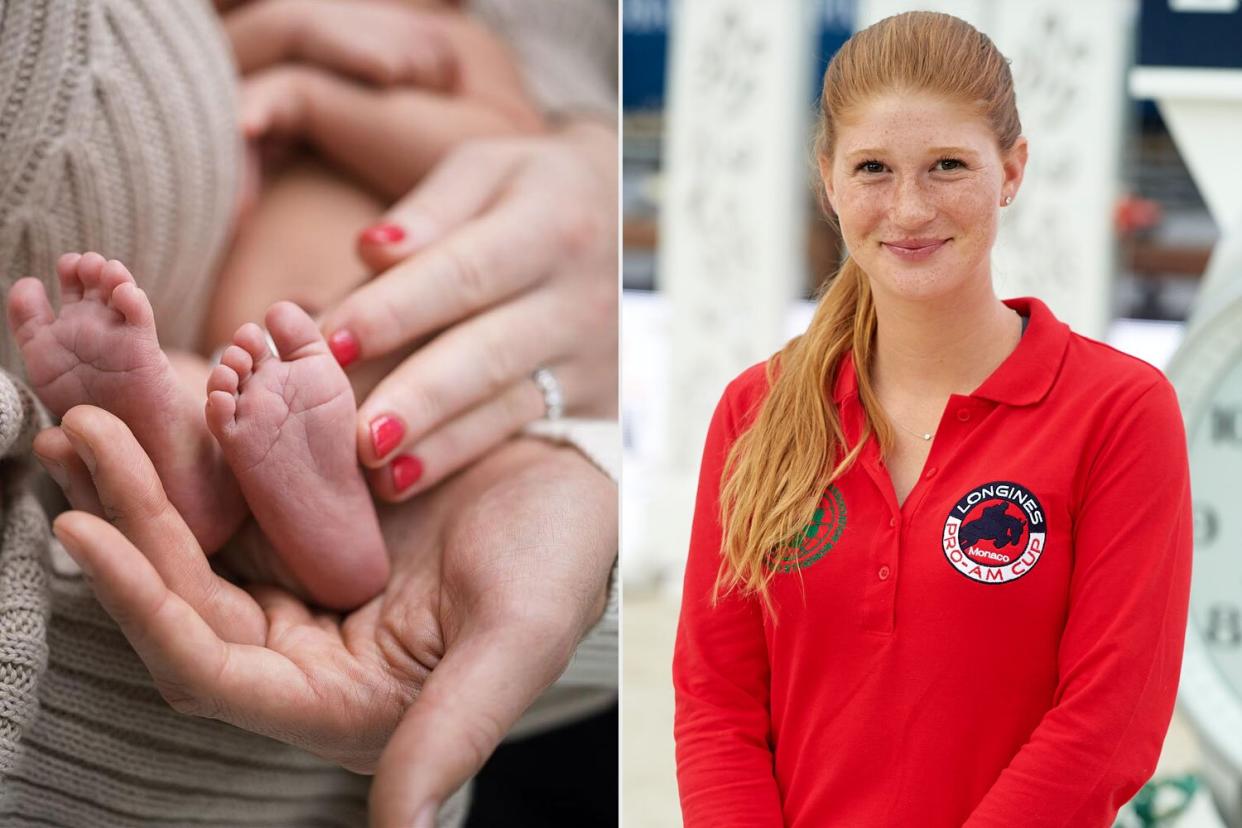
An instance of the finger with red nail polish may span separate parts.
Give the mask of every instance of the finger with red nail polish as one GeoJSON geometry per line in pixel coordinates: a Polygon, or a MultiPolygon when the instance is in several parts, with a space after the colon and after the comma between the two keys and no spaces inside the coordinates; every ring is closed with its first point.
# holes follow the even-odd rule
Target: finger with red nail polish
{"type": "Polygon", "coordinates": [[[343,328],[336,331],[326,338],[330,350],[343,369],[355,361],[360,354],[360,346],[356,337],[350,330],[343,328]]]}
{"type": "Polygon", "coordinates": [[[415,484],[422,477],[423,465],[419,458],[412,455],[399,455],[390,463],[393,488],[398,495],[406,491],[415,484]]]}
{"type": "Polygon", "coordinates": [[[405,435],[405,425],[400,419],[394,416],[385,414],[373,419],[370,424],[370,434],[376,461],[380,461],[400,445],[405,435]]]}
{"type": "Polygon", "coordinates": [[[382,223],[365,229],[359,235],[359,244],[377,245],[390,244],[400,242],[406,238],[406,234],[403,228],[398,225],[390,223],[382,223]]]}

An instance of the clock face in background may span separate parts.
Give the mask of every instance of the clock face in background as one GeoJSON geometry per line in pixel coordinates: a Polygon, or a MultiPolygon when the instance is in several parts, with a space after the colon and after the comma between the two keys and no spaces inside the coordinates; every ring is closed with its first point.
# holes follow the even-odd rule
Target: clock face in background
{"type": "Polygon", "coordinates": [[[1192,322],[1188,336],[1169,366],[1168,375],[1176,386],[1186,421],[1194,508],[1194,550],[1190,612],[1178,702],[1190,715],[1199,732],[1234,773],[1242,773],[1242,671],[1242,295],[1232,300],[1213,303],[1216,309],[1202,322],[1192,322]]]}
{"type": "Polygon", "coordinates": [[[1232,349],[1233,358],[1227,361],[1215,384],[1193,410],[1188,426],[1195,525],[1191,618],[1210,658],[1237,698],[1242,699],[1242,349],[1232,349]]]}

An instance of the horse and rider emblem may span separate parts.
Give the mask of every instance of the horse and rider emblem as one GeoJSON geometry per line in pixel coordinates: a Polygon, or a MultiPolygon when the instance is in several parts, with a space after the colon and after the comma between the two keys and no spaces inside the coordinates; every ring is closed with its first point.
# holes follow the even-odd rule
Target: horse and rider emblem
{"type": "Polygon", "coordinates": [[[977,486],[967,493],[955,504],[945,522],[942,549],[949,563],[963,575],[984,584],[1005,583],[1018,579],[1030,571],[1038,562],[1043,553],[1046,530],[1044,513],[1039,501],[1029,489],[1014,482],[998,481],[977,486]]]}

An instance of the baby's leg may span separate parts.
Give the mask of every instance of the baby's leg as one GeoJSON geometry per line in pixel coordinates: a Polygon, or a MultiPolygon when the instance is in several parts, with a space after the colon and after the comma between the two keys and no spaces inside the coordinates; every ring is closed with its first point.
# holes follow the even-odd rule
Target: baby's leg
{"type": "Polygon", "coordinates": [[[261,319],[266,309],[279,300],[291,300],[313,314],[336,303],[365,279],[364,268],[354,252],[357,234],[381,217],[385,205],[336,170],[315,159],[305,156],[291,160],[265,185],[256,206],[240,228],[219,275],[207,318],[201,351],[209,353],[231,341],[232,335],[242,324],[261,319]]]}
{"type": "MultiPolygon", "coordinates": [[[[218,280],[209,311],[202,351],[212,352],[230,342],[234,332],[244,323],[261,319],[265,310],[278,301],[291,300],[313,315],[334,305],[367,278],[354,251],[357,234],[383,215],[384,205],[336,169],[310,157],[301,157],[284,167],[264,190],[255,211],[240,230],[218,280]]],[[[357,401],[361,399],[409,353],[400,351],[387,360],[372,360],[352,367],[348,375],[357,401]]]]}
{"type": "Polygon", "coordinates": [[[207,360],[195,353],[184,351],[172,351],[164,352],[180,384],[195,401],[203,400],[204,390],[212,366],[207,360]]]}
{"type": "Polygon", "coordinates": [[[245,506],[237,486],[205,426],[201,394],[184,385],[166,354],[159,347],[151,304],[123,264],[94,253],[64,255],[58,263],[62,302],[59,314],[54,313],[40,280],[24,279],[12,286],[8,302],[9,320],[35,393],[58,417],[79,404],[92,404],[112,412],[127,424],[154,463],[168,496],[206,552],[215,551],[235,532],[245,515],[245,506]]]}
{"type": "Polygon", "coordinates": [[[386,550],[370,494],[357,462],[354,437],[357,406],[349,383],[312,319],[293,302],[279,302],[267,312],[265,322],[280,355],[271,355],[261,328],[251,322],[241,327],[208,381],[207,420],[239,482],[255,519],[275,548],[281,562],[315,602],[334,609],[350,609],[377,595],[388,579],[386,550]]]}

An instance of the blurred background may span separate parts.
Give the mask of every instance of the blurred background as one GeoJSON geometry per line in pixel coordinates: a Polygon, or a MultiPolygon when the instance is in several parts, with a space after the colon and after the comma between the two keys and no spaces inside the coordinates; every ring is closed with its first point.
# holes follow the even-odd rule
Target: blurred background
{"type": "MultiPolygon", "coordinates": [[[[829,59],[854,30],[891,14],[918,8],[955,13],[988,34],[1010,59],[1031,156],[1022,190],[1003,216],[993,265],[998,296],[1038,295],[1074,329],[1166,368],[1183,342],[1189,319],[1206,319],[1216,312],[1202,285],[1242,281],[1242,262],[1223,261],[1223,240],[1242,226],[1242,19],[1237,0],[950,0],[918,4],[885,0],[695,0],[625,0],[623,7],[623,216],[622,391],[626,454],[622,506],[625,595],[623,677],[623,824],[656,827],[681,825],[674,776],[670,663],[699,457],[710,414],[726,383],[744,368],[766,357],[807,324],[814,292],[840,261],[842,242],[815,205],[809,148],[820,80],[829,59]]],[[[1181,700],[1153,784],[1122,815],[1122,825],[1241,826],[1242,742],[1242,688],[1210,678],[1219,720],[1193,716],[1181,700]]],[[[1242,664],[1242,645],[1227,655],[1242,664]]]]}

